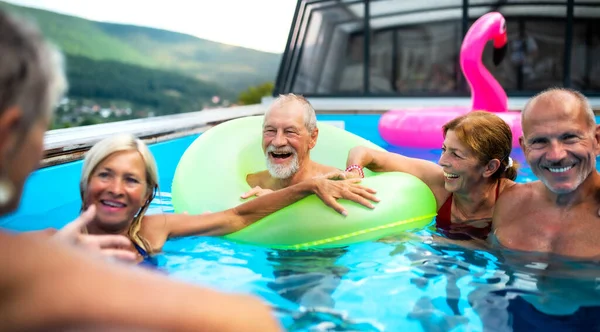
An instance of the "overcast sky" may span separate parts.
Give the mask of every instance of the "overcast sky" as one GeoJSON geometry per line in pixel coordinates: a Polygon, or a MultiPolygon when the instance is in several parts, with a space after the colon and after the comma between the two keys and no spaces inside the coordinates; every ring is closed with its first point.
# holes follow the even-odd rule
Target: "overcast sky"
{"type": "Polygon", "coordinates": [[[295,0],[140,0],[103,0],[99,1],[79,0],[4,0],[10,3],[54,11],[97,21],[130,24],[157,28],[190,34],[198,37],[228,44],[242,46],[270,52],[283,53],[296,3],[295,0]]]}

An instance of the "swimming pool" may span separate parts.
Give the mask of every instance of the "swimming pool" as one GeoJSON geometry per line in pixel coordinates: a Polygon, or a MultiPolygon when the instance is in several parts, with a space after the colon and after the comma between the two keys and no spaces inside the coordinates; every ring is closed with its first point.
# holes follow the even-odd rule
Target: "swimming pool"
{"type": "MultiPolygon", "coordinates": [[[[594,262],[575,262],[553,257],[550,272],[545,257],[497,250],[477,250],[432,240],[436,230],[430,228],[412,233],[405,233],[383,241],[358,244],[338,249],[299,252],[270,250],[231,242],[219,238],[191,237],[168,241],[162,254],[156,257],[159,268],[175,278],[230,291],[253,293],[262,297],[276,309],[277,316],[290,331],[510,331],[515,321],[537,327],[552,320],[532,309],[528,304],[512,299],[517,294],[526,294],[530,301],[538,301],[563,314],[573,311],[572,303],[594,304],[599,295],[600,269],[594,262]]],[[[78,187],[82,161],[37,170],[27,181],[22,204],[17,212],[0,220],[0,227],[21,231],[61,226],[78,216],[80,203],[78,187]]],[[[151,145],[159,166],[161,193],[152,203],[149,213],[171,212],[170,187],[179,156],[197,135],[151,145]]],[[[387,146],[377,132],[378,115],[318,115],[319,121],[331,121],[392,151],[436,161],[441,150],[400,149],[387,146]]],[[[522,167],[517,181],[524,182],[536,179],[528,168],[522,167]]],[[[523,165],[523,154],[517,150],[511,155],[523,165]]],[[[579,315],[585,320],[595,315],[587,311],[579,315]]],[[[532,330],[526,325],[520,325],[523,329],[532,330]]]]}

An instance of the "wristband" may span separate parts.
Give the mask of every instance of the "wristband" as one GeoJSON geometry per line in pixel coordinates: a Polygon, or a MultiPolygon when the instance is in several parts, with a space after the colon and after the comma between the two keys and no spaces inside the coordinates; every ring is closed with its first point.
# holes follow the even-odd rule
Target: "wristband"
{"type": "Polygon", "coordinates": [[[359,174],[361,178],[364,178],[364,173],[362,167],[358,165],[354,164],[347,167],[345,171],[348,172],[350,172],[354,170],[358,170],[359,174]]]}

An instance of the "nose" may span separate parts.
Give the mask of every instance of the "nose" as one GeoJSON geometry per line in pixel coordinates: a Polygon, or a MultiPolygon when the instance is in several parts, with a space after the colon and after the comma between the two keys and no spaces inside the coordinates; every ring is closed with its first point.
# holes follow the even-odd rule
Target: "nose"
{"type": "Polygon", "coordinates": [[[446,153],[442,151],[442,152],[438,161],[438,164],[443,167],[445,167],[449,166],[449,164],[446,157],[446,153]]]}
{"type": "Polygon", "coordinates": [[[276,147],[279,147],[287,145],[287,139],[286,139],[284,134],[280,131],[278,131],[276,135],[273,139],[271,143],[273,145],[276,147]]]}
{"type": "Polygon", "coordinates": [[[115,178],[115,179],[111,181],[108,187],[108,192],[113,195],[118,196],[124,193],[124,184],[122,180],[118,178],[115,178]]]}
{"type": "Polygon", "coordinates": [[[548,161],[553,162],[558,162],[566,158],[567,156],[567,152],[564,148],[563,144],[562,143],[557,141],[553,141],[550,145],[548,150],[545,156],[548,161]]]}

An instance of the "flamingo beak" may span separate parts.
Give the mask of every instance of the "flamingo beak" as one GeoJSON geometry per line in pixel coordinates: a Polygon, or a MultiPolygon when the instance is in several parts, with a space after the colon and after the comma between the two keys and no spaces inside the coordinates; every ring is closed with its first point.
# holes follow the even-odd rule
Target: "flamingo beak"
{"type": "Polygon", "coordinates": [[[507,52],[508,39],[506,30],[505,25],[503,25],[502,32],[494,38],[493,43],[493,62],[495,66],[498,66],[504,58],[507,52]]]}
{"type": "Polygon", "coordinates": [[[493,50],[493,62],[495,66],[497,66],[501,63],[505,56],[507,52],[507,44],[505,44],[499,48],[494,47],[493,50]]]}

